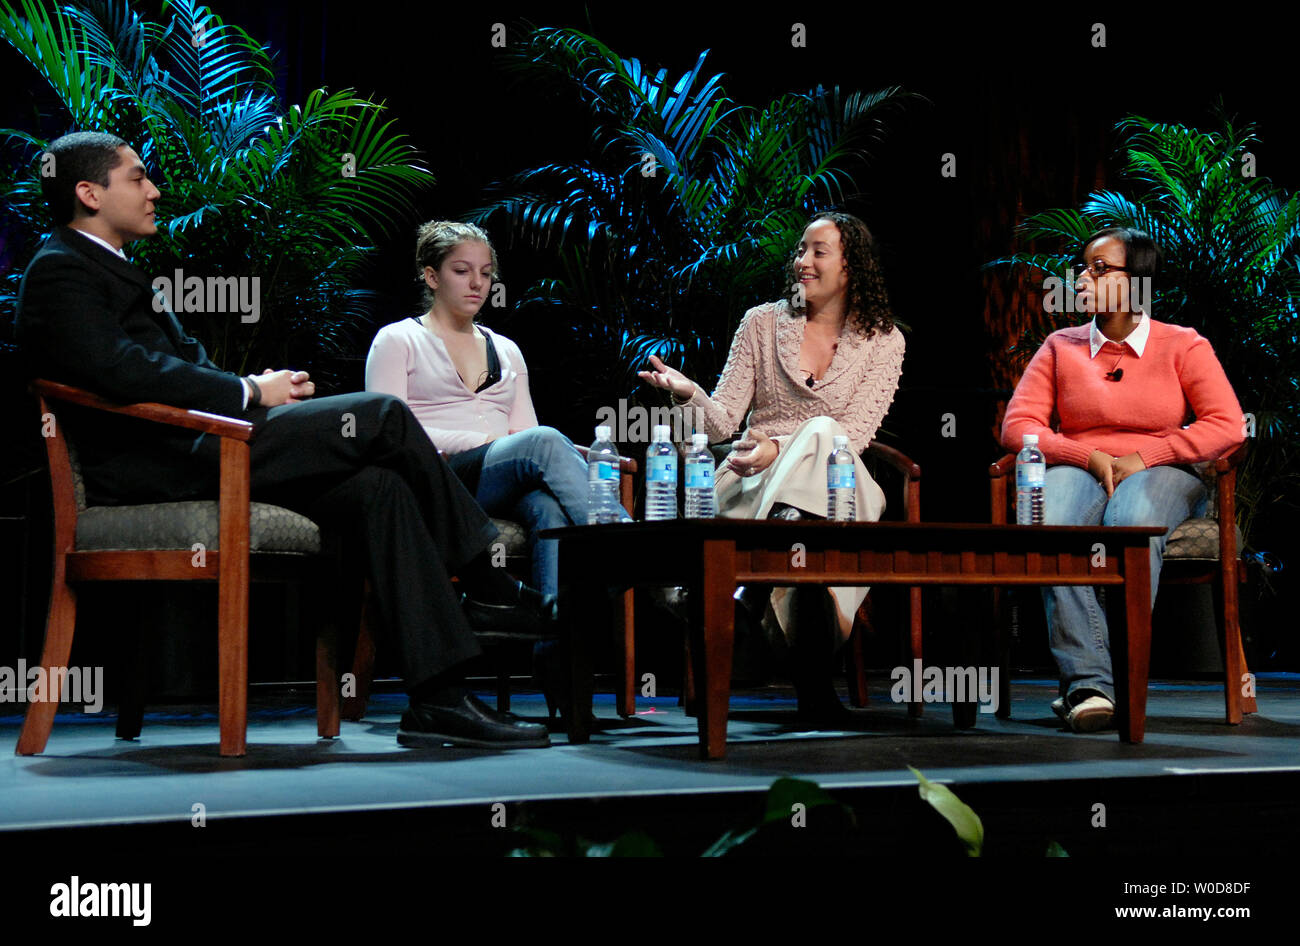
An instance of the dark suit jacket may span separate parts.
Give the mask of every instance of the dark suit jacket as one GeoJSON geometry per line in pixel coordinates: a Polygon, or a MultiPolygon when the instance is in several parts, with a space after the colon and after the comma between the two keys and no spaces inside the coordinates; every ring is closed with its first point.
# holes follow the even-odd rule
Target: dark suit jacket
{"type": "MultiPolygon", "coordinates": [[[[19,290],[15,336],[24,351],[31,375],[80,386],[119,402],[153,401],[230,416],[243,415],[244,388],[238,376],[215,367],[198,341],[186,335],[171,310],[154,311],[154,291],[146,274],[72,228],[59,227],[51,235],[26,270],[19,290]]],[[[217,474],[215,438],[134,419],[62,407],[58,416],[78,452],[90,504],[145,502],[214,494],[217,474]]]]}

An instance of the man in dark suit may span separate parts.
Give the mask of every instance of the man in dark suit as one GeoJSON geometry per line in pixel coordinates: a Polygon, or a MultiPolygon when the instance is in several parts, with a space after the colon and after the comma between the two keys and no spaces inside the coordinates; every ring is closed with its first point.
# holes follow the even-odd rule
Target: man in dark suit
{"type": "MultiPolygon", "coordinates": [[[[397,398],[365,393],[310,400],[315,389],[306,372],[285,369],[243,378],[217,368],[197,341],[189,337],[149,280],[122,252],[123,245],[155,233],[154,209],[160,195],[135,151],[113,135],[75,132],[50,144],[54,173],[41,179],[56,228],[28,266],[19,291],[16,333],[33,375],[85,387],[118,402],[150,401],[248,419],[256,425],[250,449],[252,497],[296,510],[361,546],[382,620],[400,645],[411,702],[397,734],[401,745],[455,744],[499,748],[548,746],[547,729],[489,709],[463,688],[464,664],[481,652],[448,575],[457,574],[476,603],[470,615],[494,626],[537,625],[541,597],[491,566],[488,549],[498,532],[441,458],[406,405],[397,398]]],[[[219,446],[215,438],[123,417],[67,409],[59,415],[78,450],[90,504],[136,503],[216,496],[219,446]]]]}

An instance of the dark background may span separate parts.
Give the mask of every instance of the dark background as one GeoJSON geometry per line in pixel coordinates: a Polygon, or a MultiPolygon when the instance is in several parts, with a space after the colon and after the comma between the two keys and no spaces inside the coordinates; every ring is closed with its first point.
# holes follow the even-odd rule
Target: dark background
{"type": "MultiPolygon", "coordinates": [[[[927,98],[893,122],[850,209],[866,219],[879,243],[894,311],[911,329],[901,391],[885,423],[886,439],[904,448],[925,470],[923,514],[927,520],[988,520],[986,465],[1001,453],[993,437],[1008,384],[992,367],[1006,342],[991,329],[1014,300],[1009,283],[978,268],[1013,249],[1013,228],[1025,215],[1051,207],[1077,206],[1090,191],[1115,181],[1114,123],[1127,114],[1208,127],[1214,102],[1258,128],[1257,171],[1291,191],[1300,186],[1300,143],[1295,120],[1294,23],[1246,6],[1216,8],[1212,19],[1187,12],[1134,12],[1126,5],[1074,9],[1043,5],[942,12],[927,4],[793,7],[787,12],[759,12],[755,5],[486,5],[229,2],[214,0],[215,12],[272,47],[285,101],[298,103],[316,86],[349,87],[385,102],[438,178],[399,238],[382,247],[365,281],[382,295],[373,327],[418,311],[412,256],[416,223],[432,217],[455,218],[486,201],[491,184],[518,170],[579,155],[587,145],[588,127],[580,108],[548,88],[521,84],[501,68],[503,56],[490,42],[493,23],[503,22],[514,37],[519,21],[584,28],[619,53],[679,74],[709,48],[706,75],[723,72],[725,90],[738,102],[754,104],[820,84],[867,91],[896,83],[927,98]],[[956,178],[940,176],[941,155],[956,155],[956,178]],[[807,48],[791,47],[791,25],[806,26],[807,48]],[[957,437],[939,436],[945,413],[956,415],[957,437]],[[1106,48],[1091,46],[1095,22],[1106,26],[1106,48]]],[[[13,662],[22,587],[41,586],[41,525],[21,519],[40,499],[39,454],[18,447],[0,471],[0,531],[0,662],[13,662]]],[[[591,420],[568,410],[584,380],[568,371],[547,324],[507,311],[485,310],[485,321],[519,341],[529,363],[538,415],[582,443],[590,439],[591,420]]],[[[1253,667],[1295,670],[1300,661],[1289,635],[1296,602],[1282,592],[1260,596],[1245,624],[1256,645],[1253,667]]],[[[26,127],[41,91],[31,71],[6,47],[0,50],[0,124],[26,127]]],[[[494,233],[512,300],[543,270],[544,258],[494,233]]],[[[1262,528],[1259,545],[1293,560],[1295,517],[1285,510],[1262,528]]],[[[2,392],[14,430],[32,408],[11,377],[2,392]]],[[[43,598],[29,596],[27,626],[43,617],[43,598]]],[[[1244,410],[1251,410],[1251,392],[1237,389],[1244,410]]],[[[354,352],[357,385],[365,346],[354,352]]]]}

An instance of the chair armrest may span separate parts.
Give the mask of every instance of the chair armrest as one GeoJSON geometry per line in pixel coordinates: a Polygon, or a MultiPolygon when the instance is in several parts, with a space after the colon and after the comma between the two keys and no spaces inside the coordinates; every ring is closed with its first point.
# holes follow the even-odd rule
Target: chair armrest
{"type": "Polygon", "coordinates": [[[864,457],[869,455],[894,468],[902,477],[902,498],[903,520],[909,522],[920,522],[920,487],[921,471],[919,466],[909,457],[898,450],[874,441],[869,443],[863,453],[864,457]]]}
{"type": "Polygon", "coordinates": [[[1221,474],[1242,464],[1246,458],[1248,441],[1244,441],[1213,461],[1213,468],[1216,474],[1221,474]]]}
{"type": "MultiPolygon", "coordinates": [[[[619,465],[620,474],[635,474],[638,470],[638,466],[635,460],[629,457],[620,456],[619,465]]],[[[575,445],[575,449],[586,459],[591,448],[575,445]]]]}
{"type": "Polygon", "coordinates": [[[909,457],[898,450],[878,442],[871,441],[864,452],[874,456],[890,465],[906,478],[910,480],[918,480],[922,477],[920,467],[909,457]]]}
{"type": "Polygon", "coordinates": [[[78,387],[36,378],[29,386],[33,392],[49,399],[198,431],[245,442],[252,438],[254,428],[252,422],[204,412],[184,409],[153,402],[143,402],[132,404],[118,404],[78,387]]]}
{"type": "Polygon", "coordinates": [[[1014,469],[1016,455],[1008,453],[1001,458],[989,467],[989,477],[994,478],[1003,477],[1011,474],[1014,469]]]}

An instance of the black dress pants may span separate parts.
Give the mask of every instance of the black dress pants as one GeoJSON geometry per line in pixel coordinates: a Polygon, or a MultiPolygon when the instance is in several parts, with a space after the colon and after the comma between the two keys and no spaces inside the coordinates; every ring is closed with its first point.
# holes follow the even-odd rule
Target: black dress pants
{"type": "Polygon", "coordinates": [[[389,395],[365,393],[329,397],[252,413],[257,429],[250,446],[252,498],[298,511],[363,553],[381,619],[400,647],[407,690],[482,652],[460,608],[449,576],[488,547],[499,533],[450,469],[404,402],[389,395]]]}

